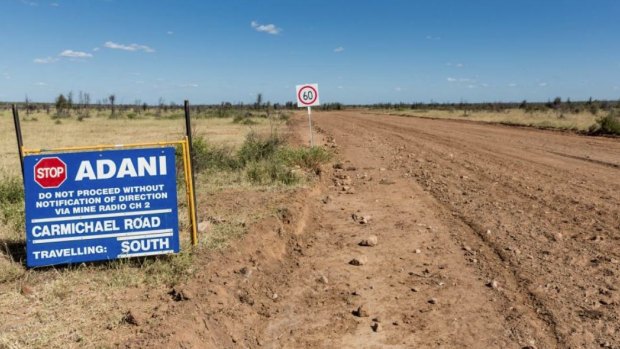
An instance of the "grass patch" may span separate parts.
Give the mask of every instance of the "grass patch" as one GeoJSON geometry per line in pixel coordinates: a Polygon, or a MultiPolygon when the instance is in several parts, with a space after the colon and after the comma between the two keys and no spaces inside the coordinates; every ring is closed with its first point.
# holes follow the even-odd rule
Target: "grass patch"
{"type": "Polygon", "coordinates": [[[392,111],[379,111],[382,113],[410,117],[416,117],[436,119],[444,119],[465,120],[516,126],[524,126],[540,128],[581,131],[588,131],[591,126],[596,123],[596,117],[588,112],[572,113],[562,114],[555,111],[528,111],[520,109],[509,109],[502,111],[465,111],[453,109],[445,110],[434,109],[426,110],[414,110],[392,111]]]}
{"type": "Polygon", "coordinates": [[[221,146],[215,146],[207,142],[202,138],[196,138],[193,143],[195,167],[197,172],[207,172],[216,177],[218,172],[225,172],[230,179],[238,178],[237,174],[241,173],[251,185],[294,185],[300,182],[303,173],[318,175],[321,171],[320,166],[331,158],[331,154],[321,147],[307,148],[295,148],[287,145],[284,139],[276,135],[262,136],[254,132],[250,132],[238,151],[234,152],[231,147],[221,146]]]}
{"type": "Polygon", "coordinates": [[[230,241],[237,239],[243,236],[246,232],[246,226],[241,222],[225,222],[227,223],[214,224],[212,229],[211,229],[206,237],[204,242],[207,248],[214,250],[220,250],[227,247],[230,243],[230,241]]]}
{"type": "Polygon", "coordinates": [[[21,179],[17,177],[9,177],[0,181],[0,220],[14,233],[8,236],[8,240],[15,240],[20,239],[24,230],[25,219],[24,210],[24,191],[21,179]]]}
{"type": "Polygon", "coordinates": [[[246,174],[247,178],[252,184],[263,185],[277,184],[278,183],[286,185],[293,185],[298,183],[300,179],[292,169],[288,168],[282,162],[271,160],[272,161],[265,160],[263,161],[253,162],[247,165],[246,170],[246,174]]]}
{"type": "Polygon", "coordinates": [[[100,275],[104,284],[110,287],[136,287],[144,284],[149,285],[155,285],[162,284],[170,286],[176,285],[184,281],[194,273],[192,266],[193,254],[189,251],[185,251],[178,254],[146,258],[128,259],[121,259],[98,265],[83,267],[102,271],[108,273],[100,275]]]}
{"type": "Polygon", "coordinates": [[[311,148],[284,148],[280,150],[278,155],[286,164],[313,171],[316,175],[320,174],[321,169],[321,165],[328,162],[333,155],[323,148],[319,147],[313,147],[311,148]]]}
{"type": "Polygon", "coordinates": [[[589,131],[592,134],[603,134],[620,135],[620,111],[614,110],[609,112],[606,116],[599,118],[594,125],[592,125],[589,131]]]}
{"type": "Polygon", "coordinates": [[[252,119],[252,115],[251,113],[248,113],[244,114],[238,114],[234,117],[232,122],[236,124],[247,125],[254,125],[258,124],[258,122],[252,119]]]}
{"type": "Polygon", "coordinates": [[[224,145],[217,146],[209,143],[202,137],[197,137],[192,142],[194,165],[195,170],[198,172],[204,171],[209,169],[222,170],[234,170],[240,167],[240,164],[234,153],[234,149],[232,147],[224,145]]]}
{"type": "Polygon", "coordinates": [[[267,137],[262,137],[254,132],[249,132],[237,155],[240,162],[244,165],[255,162],[272,158],[278,149],[280,149],[284,144],[284,139],[276,135],[272,135],[267,137]]]}

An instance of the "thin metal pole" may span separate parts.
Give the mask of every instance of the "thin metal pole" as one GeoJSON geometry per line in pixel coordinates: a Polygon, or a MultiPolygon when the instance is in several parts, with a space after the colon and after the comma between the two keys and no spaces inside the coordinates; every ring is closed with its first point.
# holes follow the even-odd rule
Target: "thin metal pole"
{"type": "Polygon", "coordinates": [[[24,175],[23,147],[23,142],[21,129],[18,110],[16,105],[14,104],[13,103],[12,108],[13,116],[16,134],[18,149],[22,174],[22,179],[24,175]]]}
{"type": "Polygon", "coordinates": [[[309,128],[310,132],[310,143],[311,147],[314,147],[313,138],[312,124],[311,117],[311,106],[307,107],[308,113],[309,128]]]}
{"type": "Polygon", "coordinates": [[[194,207],[193,218],[192,231],[196,231],[197,227],[193,225],[197,223],[196,194],[195,188],[194,163],[193,159],[194,159],[192,136],[191,123],[189,101],[185,99],[184,104],[185,117],[186,127],[186,135],[188,140],[189,160],[189,164],[191,171],[191,186],[193,206],[194,207]]]}

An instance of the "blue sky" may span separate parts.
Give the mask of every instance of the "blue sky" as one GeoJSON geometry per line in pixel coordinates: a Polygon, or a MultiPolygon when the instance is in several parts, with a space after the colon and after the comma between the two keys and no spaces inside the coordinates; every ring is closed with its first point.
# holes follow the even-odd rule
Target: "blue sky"
{"type": "Polygon", "coordinates": [[[161,96],[166,102],[188,99],[193,103],[252,102],[260,91],[266,101],[283,102],[294,99],[294,85],[307,82],[319,83],[322,102],[365,103],[382,102],[543,101],[559,96],[574,99],[620,99],[620,0],[571,1],[511,0],[428,0],[424,1],[404,0],[363,1],[325,0],[304,1],[282,0],[228,0],[224,1],[154,0],[0,0],[0,101],[23,101],[26,95],[33,101],[51,101],[60,93],[86,91],[94,101],[114,93],[120,103],[131,103],[137,100],[155,104],[161,96]]]}

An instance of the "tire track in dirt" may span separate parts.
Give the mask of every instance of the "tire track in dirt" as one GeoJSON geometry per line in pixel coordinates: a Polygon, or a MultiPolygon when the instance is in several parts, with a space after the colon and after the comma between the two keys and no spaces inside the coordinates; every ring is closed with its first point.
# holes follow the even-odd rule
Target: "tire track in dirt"
{"type": "Polygon", "coordinates": [[[488,275],[477,272],[476,265],[493,254],[480,252],[485,246],[477,244],[470,246],[453,231],[469,229],[396,169],[388,169],[392,144],[385,144],[369,149],[373,133],[356,133],[339,124],[338,130],[327,128],[341,146],[337,151],[345,162],[342,167],[356,169],[351,171],[336,170],[334,181],[337,185],[328,188],[330,203],[311,203],[320,223],[307,229],[308,247],[299,261],[301,267],[289,278],[300,281],[291,284],[293,288],[282,302],[277,316],[269,319],[263,333],[265,338],[273,338],[266,347],[281,348],[318,348],[451,347],[488,347],[519,348],[534,344],[549,347],[557,346],[554,337],[549,335],[544,323],[512,306],[503,288],[513,288],[509,280],[501,279],[502,284],[495,289],[486,286],[488,275]],[[361,247],[356,244],[371,233],[378,236],[379,244],[372,248],[361,247]],[[352,313],[362,303],[368,308],[369,318],[356,318],[352,313]],[[351,219],[351,214],[373,216],[369,224],[360,225],[351,219]],[[361,255],[367,257],[368,263],[360,267],[352,266],[346,262],[361,255]],[[373,316],[380,320],[381,332],[375,333],[371,328],[373,316]],[[355,194],[346,194],[348,185],[355,188],[355,194]],[[319,281],[324,277],[328,282],[319,281]]]}
{"type": "Polygon", "coordinates": [[[393,144],[394,149],[404,145],[415,152],[414,161],[404,156],[412,154],[390,154],[394,167],[403,169],[458,217],[471,226],[484,243],[493,249],[516,277],[519,292],[531,300],[531,306],[548,323],[563,347],[587,347],[613,346],[618,343],[616,318],[617,296],[614,285],[617,281],[618,232],[620,228],[617,171],[614,167],[586,163],[581,159],[568,159],[564,156],[550,155],[548,150],[559,149],[566,154],[568,144],[579,145],[579,149],[570,151],[585,154],[588,158],[619,159],[610,154],[620,154],[620,145],[614,140],[601,140],[567,134],[558,135],[523,129],[514,130],[488,125],[471,125],[446,121],[363,115],[352,113],[331,113],[317,119],[324,127],[326,122],[335,128],[348,128],[348,132],[359,134],[375,134],[377,139],[393,144]],[[486,142],[479,137],[481,127],[486,130],[486,142]],[[488,237],[486,232],[490,227],[493,232],[488,237]],[[472,140],[468,132],[475,134],[472,140]]]}
{"type": "MultiPolygon", "coordinates": [[[[263,195],[255,204],[271,206],[275,213],[250,228],[250,233],[226,250],[201,256],[196,277],[178,288],[190,298],[181,302],[172,301],[167,290],[154,290],[144,296],[152,301],[134,305],[139,319],[152,318],[137,328],[126,328],[115,338],[132,338],[125,347],[244,348],[579,348],[620,347],[617,290],[620,229],[618,169],[551,153],[555,152],[612,163],[617,161],[613,154],[620,149],[618,142],[528,130],[441,121],[367,115],[354,112],[315,113],[315,121],[326,133],[328,145],[335,136],[340,167],[323,171],[319,185],[287,197],[263,195]],[[379,242],[373,247],[359,246],[359,242],[374,234],[379,242]],[[368,317],[353,314],[363,304],[368,317]],[[358,266],[349,264],[353,257],[366,262],[358,266]]],[[[307,133],[301,114],[292,121],[299,133],[307,133]]]]}

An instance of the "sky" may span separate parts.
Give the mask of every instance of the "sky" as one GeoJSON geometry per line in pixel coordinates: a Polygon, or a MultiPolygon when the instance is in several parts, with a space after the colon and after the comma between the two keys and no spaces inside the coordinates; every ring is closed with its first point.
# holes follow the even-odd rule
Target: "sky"
{"type": "Polygon", "coordinates": [[[222,101],[252,103],[261,92],[265,101],[284,103],[295,99],[295,84],[318,83],[321,103],[369,104],[383,102],[445,102],[546,101],[557,96],[573,100],[594,99],[620,99],[620,1],[614,0],[424,0],[220,0],[0,0],[0,101],[24,101],[26,96],[33,101],[50,102],[61,93],[89,92],[93,103],[114,93],[117,103],[133,103],[137,100],[153,104],[159,101],[181,103],[185,98],[194,104],[214,104],[222,101]]]}

